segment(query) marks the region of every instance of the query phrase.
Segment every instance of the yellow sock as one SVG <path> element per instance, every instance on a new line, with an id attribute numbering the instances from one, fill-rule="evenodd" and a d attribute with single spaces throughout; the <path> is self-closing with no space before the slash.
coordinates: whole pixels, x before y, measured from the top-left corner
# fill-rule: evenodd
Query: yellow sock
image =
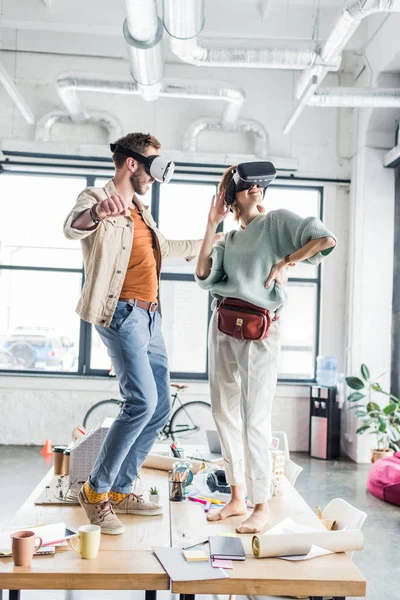
<path id="1" fill-rule="evenodd" d="M 84 487 L 84 491 L 87 499 L 89 503 L 94 504 L 106 500 L 108 496 L 108 493 L 98 493 L 93 490 L 89 485 L 88 482 L 85 482 Z"/>
<path id="2" fill-rule="evenodd" d="M 110 491 L 109 495 L 109 499 L 114 502 L 118 503 L 125 499 L 128 495 L 128 494 L 121 493 L 113 491 Z"/>

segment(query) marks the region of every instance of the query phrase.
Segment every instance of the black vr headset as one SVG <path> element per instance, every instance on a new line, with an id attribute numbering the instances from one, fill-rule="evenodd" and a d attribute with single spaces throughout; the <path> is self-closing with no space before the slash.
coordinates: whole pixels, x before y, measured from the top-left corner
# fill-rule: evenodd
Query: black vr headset
<path id="1" fill-rule="evenodd" d="M 226 479 L 226 475 L 225 471 L 221 469 L 214 472 L 210 472 L 207 477 L 206 483 L 211 492 L 217 491 L 221 493 L 230 493 L 230 487 Z"/>
<path id="2" fill-rule="evenodd" d="M 117 151 L 125 156 L 133 158 L 144 165 L 145 171 L 149 175 L 155 180 L 161 183 L 167 183 L 171 180 L 175 166 L 174 162 L 168 160 L 158 155 L 145 156 L 116 143 L 111 143 L 110 148 L 112 153 Z"/>
<path id="3" fill-rule="evenodd" d="M 259 186 L 263 189 L 264 195 L 267 188 L 275 178 L 277 174 L 274 166 L 271 162 L 265 161 L 261 161 L 257 162 L 253 162 L 241 163 L 235 168 L 233 177 L 228 186 L 225 195 L 225 201 L 228 206 L 232 205 L 235 199 L 236 193 L 245 190 L 249 189 L 254 186 Z"/>

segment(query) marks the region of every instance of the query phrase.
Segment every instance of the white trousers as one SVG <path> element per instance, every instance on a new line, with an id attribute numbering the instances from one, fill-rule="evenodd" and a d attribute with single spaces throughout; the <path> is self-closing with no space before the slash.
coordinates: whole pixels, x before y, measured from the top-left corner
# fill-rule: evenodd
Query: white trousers
<path id="1" fill-rule="evenodd" d="M 210 324 L 209 341 L 209 370 L 212 411 L 221 442 L 227 479 L 230 485 L 238 485 L 246 483 L 248 498 L 253 504 L 266 502 L 270 499 L 271 476 L 271 458 L 270 454 L 272 402 L 276 387 L 278 365 L 280 349 L 280 326 L 278 321 L 271 323 L 268 337 L 261 341 L 238 340 L 219 331 L 217 323 L 218 316 L 215 310 Z"/>

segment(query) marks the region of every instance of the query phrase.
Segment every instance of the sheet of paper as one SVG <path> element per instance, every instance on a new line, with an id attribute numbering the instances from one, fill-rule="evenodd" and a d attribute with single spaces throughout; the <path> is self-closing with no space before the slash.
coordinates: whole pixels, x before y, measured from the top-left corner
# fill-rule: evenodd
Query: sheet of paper
<path id="1" fill-rule="evenodd" d="M 196 581 L 220 579 L 228 577 L 227 573 L 221 568 L 213 568 L 210 561 L 206 562 L 190 562 L 186 561 L 181 548 L 172 547 L 153 547 L 153 550 L 163 567 L 173 581 Z"/>
<path id="2" fill-rule="evenodd" d="M 312 531 L 316 531 L 317 529 L 311 525 L 298 523 L 293 520 L 292 517 L 288 517 L 283 520 L 275 525 L 267 531 L 266 530 L 265 534 L 277 534 L 300 533 L 304 533 Z"/>
<path id="3" fill-rule="evenodd" d="M 212 559 L 212 567 L 214 568 L 218 568 L 233 569 L 233 562 L 234 561 L 230 560 Z"/>
<path id="4" fill-rule="evenodd" d="M 65 543 L 63 539 L 64 537 L 66 528 L 65 523 L 56 523 L 56 524 L 26 527 L 16 527 L 8 531 L 0 533 L 0 555 L 9 555 L 11 552 L 11 534 L 16 531 L 32 531 L 43 540 L 43 545 L 60 545 Z M 56 544 L 53 542 L 61 542 L 60 544 Z"/>
<path id="5" fill-rule="evenodd" d="M 325 555 L 332 554 L 332 552 L 315 545 L 312 545 L 310 550 L 308 554 L 304 555 L 290 556 L 286 556 L 276 557 L 284 560 L 293 561 L 298 561 L 307 560 Z"/>

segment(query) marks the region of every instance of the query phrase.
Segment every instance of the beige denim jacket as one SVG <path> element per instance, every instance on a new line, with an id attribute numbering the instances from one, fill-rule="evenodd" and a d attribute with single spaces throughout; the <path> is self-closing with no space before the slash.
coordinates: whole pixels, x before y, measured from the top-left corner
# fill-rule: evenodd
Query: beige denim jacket
<path id="1" fill-rule="evenodd" d="M 88 187 L 80 194 L 74 207 L 67 217 L 64 223 L 64 234 L 69 239 L 81 241 L 84 262 L 85 280 L 81 295 L 76 310 L 80 318 L 95 325 L 106 327 L 110 325 L 122 288 L 128 266 L 134 234 L 134 225 L 131 217 L 119 216 L 106 218 L 91 230 L 79 230 L 72 227 L 74 220 L 82 213 L 98 202 L 117 193 L 114 183 L 111 179 L 103 188 Z M 156 259 L 158 279 L 160 279 L 161 264 L 162 258 L 174 258 L 183 257 L 190 261 L 200 252 L 201 240 L 190 241 L 186 240 L 167 240 L 157 228 L 148 208 L 136 199 L 144 220 L 152 231 L 153 243 Z"/>

